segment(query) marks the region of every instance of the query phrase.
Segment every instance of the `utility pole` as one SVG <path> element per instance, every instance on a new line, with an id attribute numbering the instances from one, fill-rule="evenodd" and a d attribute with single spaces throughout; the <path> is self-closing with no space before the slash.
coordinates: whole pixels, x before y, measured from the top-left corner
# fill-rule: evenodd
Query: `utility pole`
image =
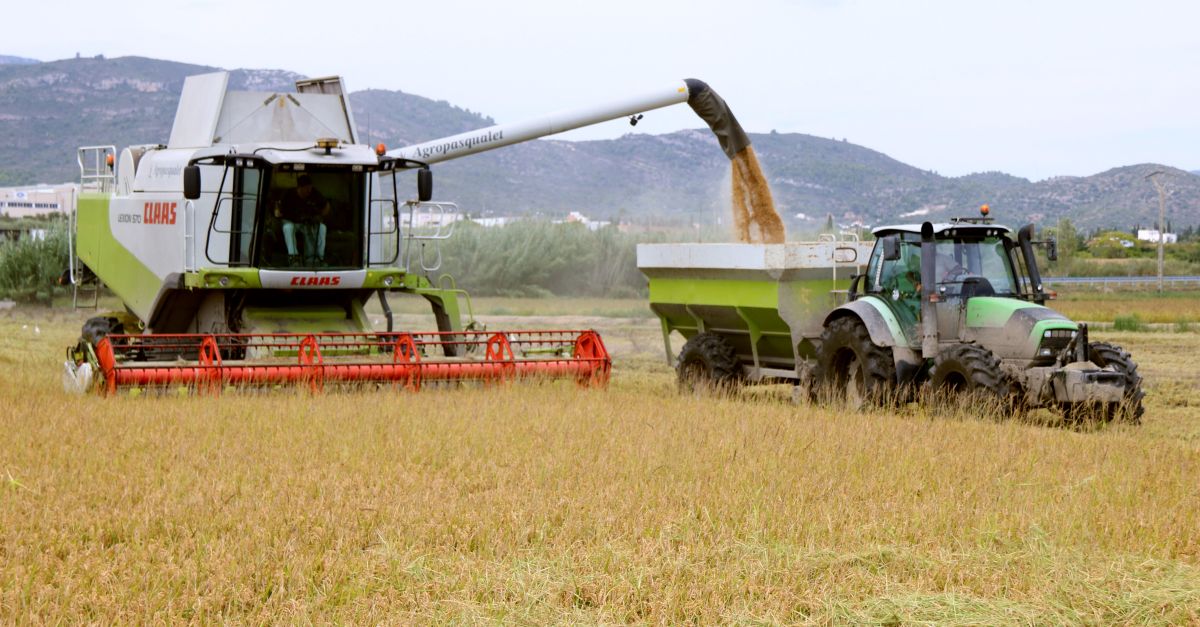
<path id="1" fill-rule="evenodd" d="M 1160 294 L 1164 291 L 1164 256 L 1165 224 L 1165 205 L 1163 188 L 1157 177 L 1165 172 L 1161 170 L 1157 170 L 1147 175 L 1145 178 L 1151 180 L 1157 190 L 1159 205 L 1158 234 L 1157 277 L 1158 290 Z"/>

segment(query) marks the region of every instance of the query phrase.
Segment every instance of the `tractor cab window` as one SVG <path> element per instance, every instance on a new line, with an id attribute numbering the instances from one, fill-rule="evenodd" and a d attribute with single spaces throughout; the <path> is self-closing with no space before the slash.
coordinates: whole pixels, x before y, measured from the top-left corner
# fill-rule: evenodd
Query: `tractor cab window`
<path id="1" fill-rule="evenodd" d="M 263 211 L 263 227 L 261 231 L 259 268 L 362 268 L 363 230 L 364 174 L 340 170 L 313 170 L 302 171 L 276 171 L 272 177 L 267 196 L 267 210 Z"/>
<path id="2" fill-rule="evenodd" d="M 900 255 L 899 259 L 890 260 L 884 259 L 882 240 L 876 246 L 868 265 L 867 293 L 895 293 L 896 299 L 903 295 L 916 295 L 920 282 L 920 239 L 918 234 L 906 234 L 889 235 L 898 242 Z"/>
<path id="3" fill-rule="evenodd" d="M 906 333 L 913 333 L 920 314 L 920 292 L 921 288 L 920 273 L 921 248 L 919 235 L 911 232 L 886 236 L 897 240 L 899 251 L 899 259 L 884 259 L 882 238 L 875 248 L 868 266 L 867 292 L 876 294 L 890 303 Z"/>
<path id="4" fill-rule="evenodd" d="M 1003 240 L 997 237 L 980 239 L 966 239 L 940 240 L 936 245 L 935 275 L 939 292 L 950 298 L 961 297 L 965 294 L 981 296 L 1016 296 L 1016 285 L 1008 251 Z"/>

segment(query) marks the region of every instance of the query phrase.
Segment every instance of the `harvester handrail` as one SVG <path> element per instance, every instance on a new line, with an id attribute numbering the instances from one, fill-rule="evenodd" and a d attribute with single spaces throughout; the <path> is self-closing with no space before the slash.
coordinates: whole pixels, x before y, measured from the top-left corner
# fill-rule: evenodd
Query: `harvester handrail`
<path id="1" fill-rule="evenodd" d="M 115 145 L 80 146 L 77 151 L 77 163 L 80 169 L 81 191 L 93 191 L 99 193 L 107 193 L 115 177 L 113 164 L 108 163 L 108 158 L 110 154 L 115 162 L 116 153 Z M 95 161 L 85 165 L 85 160 Z"/>
<path id="2" fill-rule="evenodd" d="M 458 208 L 457 204 L 450 202 L 425 202 L 410 200 L 405 203 L 409 210 L 409 225 L 408 232 L 404 239 L 404 256 L 406 268 L 411 268 L 414 254 L 413 243 L 417 241 L 434 241 L 435 262 L 427 264 L 424 246 L 419 250 L 418 261 L 422 270 L 426 272 L 434 272 L 440 269 L 442 262 L 442 254 L 440 246 L 440 241 L 449 239 L 453 235 L 454 225 L 457 221 Z M 432 233 L 418 234 L 415 222 L 416 209 L 420 207 L 434 208 L 438 217 Z M 447 221 L 446 216 L 453 216 L 451 220 Z"/>

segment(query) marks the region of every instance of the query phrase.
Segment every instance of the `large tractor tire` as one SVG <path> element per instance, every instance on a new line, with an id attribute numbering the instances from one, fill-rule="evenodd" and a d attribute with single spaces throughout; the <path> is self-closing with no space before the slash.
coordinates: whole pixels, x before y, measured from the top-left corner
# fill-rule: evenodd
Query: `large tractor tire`
<path id="1" fill-rule="evenodd" d="M 892 402 L 897 399 L 896 372 L 891 348 L 874 344 L 865 325 L 857 317 L 847 316 L 836 319 L 828 324 L 822 333 L 814 377 L 818 397 L 826 396 L 835 401 L 843 401 L 849 406 L 855 408 L 878 406 Z"/>
<path id="2" fill-rule="evenodd" d="M 1091 421 L 1118 421 L 1139 425 L 1144 414 L 1142 379 L 1130 354 L 1118 346 L 1103 342 L 1089 343 L 1089 360 L 1101 367 L 1111 366 L 1124 375 L 1126 382 L 1124 400 L 1120 403 L 1110 403 L 1106 406 L 1079 404 L 1065 405 L 1061 407 L 1064 421 L 1073 424 Z"/>
<path id="3" fill-rule="evenodd" d="M 727 393 L 737 388 L 742 382 L 742 368 L 732 345 L 721 336 L 713 333 L 704 332 L 696 335 L 686 342 L 680 353 L 677 369 L 677 374 L 680 392 L 695 394 Z"/>
<path id="4" fill-rule="evenodd" d="M 966 398 L 986 404 L 995 403 L 994 409 L 1005 414 L 1016 413 L 1018 398 L 1014 394 L 1008 378 L 1001 369 L 1001 361 L 990 351 L 974 344 L 955 344 L 942 349 L 935 358 L 933 366 L 929 374 L 929 385 L 933 400 L 938 402 L 949 401 L 958 402 Z"/>

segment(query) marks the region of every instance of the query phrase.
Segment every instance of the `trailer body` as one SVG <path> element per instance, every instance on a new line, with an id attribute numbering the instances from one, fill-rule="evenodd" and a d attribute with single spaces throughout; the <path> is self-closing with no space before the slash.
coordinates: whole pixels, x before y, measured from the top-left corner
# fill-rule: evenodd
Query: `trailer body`
<path id="1" fill-rule="evenodd" d="M 644 244 L 637 247 L 637 264 L 649 280 L 650 307 L 660 319 L 668 362 L 674 367 L 676 358 L 670 335 L 677 331 L 687 340 L 703 332 L 719 333 L 734 346 L 746 377 L 751 380 L 778 379 L 798 380 L 805 374 L 808 359 L 813 359 L 824 319 L 828 312 L 846 301 L 852 276 L 864 270 L 872 244 L 849 238 L 779 244 Z"/>

